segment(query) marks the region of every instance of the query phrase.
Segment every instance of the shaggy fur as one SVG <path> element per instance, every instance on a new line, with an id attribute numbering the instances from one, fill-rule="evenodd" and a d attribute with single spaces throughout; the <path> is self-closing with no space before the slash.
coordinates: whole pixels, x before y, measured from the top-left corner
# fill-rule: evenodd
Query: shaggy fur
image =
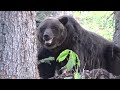
<path id="1" fill-rule="evenodd" d="M 56 58 L 62 51 L 66 49 L 70 49 L 77 53 L 81 61 L 81 70 L 86 69 L 90 70 L 100 68 L 106 69 L 108 71 L 116 75 L 120 75 L 120 69 L 119 71 L 120 65 L 120 48 L 116 46 L 111 42 L 110 42 L 102 37 L 92 32 L 88 31 L 81 27 L 78 23 L 73 17 L 64 15 L 66 16 L 59 17 L 58 19 L 55 19 L 55 21 L 59 26 L 60 23 L 64 26 L 62 34 L 63 32 L 66 35 L 65 40 L 61 41 L 61 44 L 53 48 L 49 48 L 45 47 L 43 41 L 41 41 L 43 36 L 40 33 L 40 27 L 47 23 L 43 22 L 38 28 L 38 38 L 41 43 L 43 47 L 41 48 L 45 48 L 51 53 L 46 56 L 46 57 L 51 56 L 51 54 Z M 54 60 L 54 63 L 51 67 L 55 69 L 51 70 L 50 71 L 50 65 L 49 67 L 47 66 L 41 67 L 42 70 L 40 70 L 40 76 L 45 77 L 41 74 L 44 73 L 48 73 L 45 75 L 49 75 L 51 72 L 52 74 L 51 76 L 53 76 L 57 65 L 58 66 Z M 42 56 L 43 56 L 44 49 L 43 51 L 40 50 L 38 57 L 39 60 L 44 57 L 39 57 Z M 54 21 L 54 19 L 50 19 L 51 23 Z M 44 70 L 44 69 L 48 69 L 49 73 Z M 52 28 L 48 25 L 45 26 L 50 28 Z M 58 43 L 60 40 L 60 38 L 58 38 Z M 46 76 L 45 78 L 47 78 L 50 76 Z M 61 36 L 60 34 L 61 38 L 64 38 Z M 59 28 L 62 26 L 58 27 Z M 67 30 L 67 35 L 66 33 Z M 44 52 L 47 53 L 49 52 Z M 40 69 L 39 67 L 38 69 Z"/>

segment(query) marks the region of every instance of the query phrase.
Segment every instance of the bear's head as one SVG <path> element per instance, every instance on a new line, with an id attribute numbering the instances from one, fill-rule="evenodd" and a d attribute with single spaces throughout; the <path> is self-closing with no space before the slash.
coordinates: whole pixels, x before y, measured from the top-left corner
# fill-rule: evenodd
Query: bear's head
<path id="1" fill-rule="evenodd" d="M 38 27 L 38 38 L 41 43 L 45 48 L 49 49 L 53 49 L 61 45 L 65 40 L 67 36 L 67 29 L 65 28 L 65 24 L 66 25 L 68 21 L 67 17 L 60 17 L 58 18 L 50 17 L 46 19 L 42 22 L 40 24 Z"/>

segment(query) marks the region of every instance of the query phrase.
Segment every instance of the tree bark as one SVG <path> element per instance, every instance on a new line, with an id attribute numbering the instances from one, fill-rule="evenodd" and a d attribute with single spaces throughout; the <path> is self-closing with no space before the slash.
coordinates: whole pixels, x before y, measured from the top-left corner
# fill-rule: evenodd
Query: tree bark
<path id="1" fill-rule="evenodd" d="M 37 48 L 36 31 L 36 24 L 35 19 L 36 13 L 33 11 L 0 11 L 0 78 L 3 79 L 38 79 L 39 77 L 37 66 Z"/>
<path id="2" fill-rule="evenodd" d="M 120 47 L 120 11 L 116 11 L 114 12 L 115 18 L 115 31 L 114 35 L 113 40 L 116 45 Z"/>

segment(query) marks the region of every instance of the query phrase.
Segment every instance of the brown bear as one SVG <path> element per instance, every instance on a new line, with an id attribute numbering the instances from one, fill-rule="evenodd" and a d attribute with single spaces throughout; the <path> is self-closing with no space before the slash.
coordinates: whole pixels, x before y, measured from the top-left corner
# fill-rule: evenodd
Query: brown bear
<path id="1" fill-rule="evenodd" d="M 77 53 L 81 62 L 81 65 L 80 70 L 86 69 L 89 70 L 100 68 L 106 69 L 108 71 L 114 74 L 115 75 L 119 75 L 120 73 L 120 48 L 116 46 L 115 45 L 114 43 L 109 41 L 98 35 L 92 32 L 88 31 L 81 27 L 79 23 L 71 16 L 65 15 L 62 16 L 58 18 L 51 17 L 46 19 L 43 22 L 42 21 L 38 27 L 38 40 L 41 44 L 42 46 L 43 47 L 39 49 L 38 56 L 38 60 L 40 60 L 47 57 L 52 56 L 56 59 L 61 52 L 66 49 L 68 49 L 72 50 Z M 40 64 L 39 63 L 38 68 L 40 72 L 40 77 L 45 78 L 49 78 L 53 76 L 55 76 L 54 75 L 57 65 L 59 68 L 66 64 L 62 62 L 63 65 L 59 64 L 55 61 L 52 61 L 50 65 L 46 63 Z"/>

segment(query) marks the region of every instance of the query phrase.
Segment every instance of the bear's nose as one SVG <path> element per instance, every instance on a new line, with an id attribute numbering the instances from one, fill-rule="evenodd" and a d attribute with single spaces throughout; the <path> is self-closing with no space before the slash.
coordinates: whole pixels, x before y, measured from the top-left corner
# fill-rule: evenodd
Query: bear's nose
<path id="1" fill-rule="evenodd" d="M 49 35 L 45 34 L 47 35 L 44 35 L 43 37 L 45 41 L 49 41 L 50 39 Z"/>

